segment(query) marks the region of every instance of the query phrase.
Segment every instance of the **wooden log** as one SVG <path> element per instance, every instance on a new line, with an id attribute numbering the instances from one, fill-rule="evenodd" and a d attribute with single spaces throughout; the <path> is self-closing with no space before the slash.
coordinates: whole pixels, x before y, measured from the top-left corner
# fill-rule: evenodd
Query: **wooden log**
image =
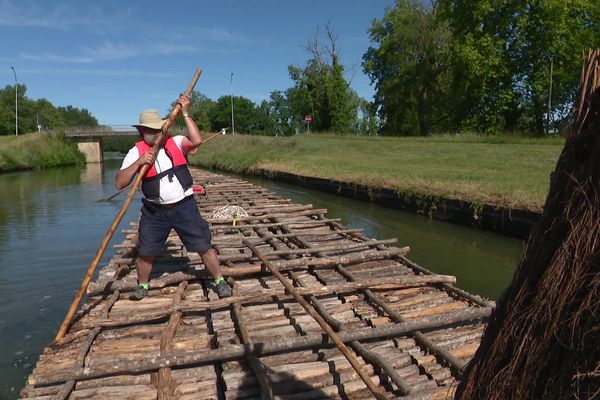
<path id="1" fill-rule="evenodd" d="M 270 400 L 274 399 L 271 384 L 267 378 L 267 372 L 265 367 L 256 356 L 248 355 L 247 358 L 261 388 L 261 398 L 264 397 Z M 242 343 L 246 345 L 251 345 L 252 343 L 246 324 L 245 318 L 242 313 L 242 308 L 240 304 L 236 302 L 233 305 L 232 309 L 235 323 L 237 324 L 242 339 Z"/>
<path id="2" fill-rule="evenodd" d="M 159 368 L 158 374 L 157 395 L 158 400 L 170 400 L 175 398 L 175 386 L 171 372 L 171 368 L 167 367 Z M 173 338 L 178 327 L 181 319 L 182 312 L 178 310 L 172 313 L 166 328 L 161 336 L 160 347 L 160 354 L 163 355 L 169 353 L 173 348 Z M 176 309 L 181 300 L 188 283 L 184 280 L 179 286 L 173 297 L 172 308 Z"/>
<path id="3" fill-rule="evenodd" d="M 176 307 L 169 306 L 155 309 L 141 314 L 137 313 L 118 318 L 102 319 L 85 319 L 77 322 L 76 326 L 86 328 L 99 326 L 108 327 L 130 325 L 145 322 L 160 321 L 176 310 L 187 312 L 221 308 L 236 302 L 244 303 L 271 299 L 274 295 L 285 299 L 291 297 L 280 290 L 266 289 L 252 295 L 238 296 L 207 302 L 183 302 Z M 351 291 L 360 288 L 393 288 L 455 281 L 455 277 L 442 275 L 432 275 L 430 276 L 401 276 L 376 279 L 369 282 L 352 282 L 339 285 L 326 286 L 309 289 L 295 289 L 300 296 L 312 295 L 319 296 L 334 293 L 341 293 Z M 446 309 L 459 308 L 459 304 L 465 303 L 458 303 L 454 306 L 446 305 Z M 431 313 L 435 311 L 439 312 L 440 308 L 436 307 Z"/>
<path id="4" fill-rule="evenodd" d="M 301 204 L 285 203 L 283 204 L 274 204 L 266 206 L 262 205 L 246 205 L 242 208 L 247 212 L 249 216 L 263 216 L 261 214 L 268 214 L 272 212 L 283 213 L 294 213 L 300 211 L 312 210 L 312 204 Z M 203 212 L 210 213 L 223 207 L 220 206 L 210 206 L 203 209 Z M 223 219 L 207 217 L 207 221 L 212 222 L 219 221 Z"/>
<path id="5" fill-rule="evenodd" d="M 143 385 L 130 385 L 128 386 L 112 386 L 86 389 L 74 392 L 71 396 L 75 399 L 95 398 L 100 399 L 123 399 L 156 400 L 156 390 L 149 386 Z"/>
<path id="6" fill-rule="evenodd" d="M 134 373 L 146 371 L 154 371 L 164 366 L 170 367 L 208 363 L 219 360 L 233 360 L 251 354 L 257 356 L 262 356 L 279 353 L 285 351 L 297 351 L 315 348 L 327 348 L 333 345 L 321 334 L 313 334 L 302 337 L 290 338 L 269 341 L 248 346 L 238 345 L 231 345 L 227 348 L 211 350 L 200 353 L 196 352 L 190 354 L 179 352 L 174 352 L 168 355 L 150 358 L 145 356 L 141 359 L 122 361 L 118 358 L 104 361 L 104 366 L 99 365 L 95 368 L 81 369 L 75 368 L 43 374 L 32 374 L 29 378 L 29 383 L 36 386 L 56 384 L 71 379 L 79 380 L 130 373 Z M 471 308 L 435 317 L 418 319 L 377 328 L 366 328 L 348 332 L 342 332 L 337 335 L 345 342 L 349 342 L 353 340 L 369 340 L 378 338 L 402 336 L 417 330 L 422 330 L 438 329 L 487 318 L 491 313 L 491 308 Z"/>
<path id="7" fill-rule="evenodd" d="M 278 239 L 291 238 L 299 236 L 313 236 L 317 237 L 321 236 L 340 235 L 345 235 L 351 233 L 355 233 L 364 231 L 361 229 L 346 229 L 334 230 L 328 229 L 327 231 L 309 232 L 298 232 L 283 234 L 269 234 L 256 239 L 251 239 L 251 243 L 258 244 L 267 240 L 272 239 Z M 215 241 L 213 238 L 213 244 Z"/>
<path id="8" fill-rule="evenodd" d="M 405 395 L 409 393 L 410 389 L 406 383 L 396 372 L 391 364 L 386 360 L 375 353 L 369 350 L 358 341 L 352 341 L 350 343 L 353 349 L 362 357 L 385 371 L 390 378 L 395 382 L 399 389 L 401 395 Z M 311 296 L 310 300 L 322 316 L 326 319 L 328 323 L 339 331 L 343 331 L 345 329 L 343 324 L 339 320 L 335 318 L 326 310 L 324 306 L 315 296 Z M 300 278 L 292 272 L 289 273 L 300 286 L 306 286 Z"/>
<path id="9" fill-rule="evenodd" d="M 307 268 L 311 267 L 320 268 L 324 268 L 333 267 L 338 264 L 344 265 L 356 263 L 367 260 L 382 258 L 408 253 L 411 248 L 405 247 L 403 248 L 389 248 L 385 250 L 371 250 L 346 256 L 317 258 L 306 258 L 272 262 L 272 264 L 281 270 L 293 269 L 298 267 Z M 207 271 L 202 270 L 191 272 L 178 272 L 162 277 L 151 280 L 150 285 L 151 288 L 160 288 L 170 285 L 177 284 L 185 280 L 190 281 L 207 278 L 209 275 Z M 132 291 L 137 287 L 137 282 L 133 279 L 126 281 L 105 282 L 89 284 L 88 296 L 96 296 L 101 294 L 108 290 Z M 263 268 L 259 265 L 247 265 L 233 268 L 222 267 L 222 271 L 224 275 L 235 277 L 241 277 L 261 273 Z"/>
<path id="10" fill-rule="evenodd" d="M 275 396 L 275 400 L 303 400 L 329 398 L 354 398 L 352 394 L 364 389 L 367 389 L 365 383 L 359 379 L 357 380 L 348 381 L 341 384 L 336 384 L 315 390 L 301 392 L 287 395 Z M 375 384 L 379 384 L 379 377 L 376 375 L 371 378 Z"/>
<path id="11" fill-rule="evenodd" d="M 79 391 L 86 389 L 98 388 L 102 387 L 111 386 L 120 386 L 143 385 L 149 386 L 151 384 L 150 379 L 150 374 L 139 374 L 135 375 L 123 375 L 113 376 L 106 378 L 102 378 L 89 380 L 79 381 L 76 384 L 76 390 Z"/>
<path id="12" fill-rule="evenodd" d="M 374 246 L 382 244 L 388 244 L 397 242 L 397 239 L 389 239 L 385 240 L 378 240 L 359 242 L 342 243 L 340 244 L 322 247 L 321 248 L 317 247 L 296 249 L 289 249 L 266 252 L 262 252 L 261 255 L 265 257 L 271 257 L 277 255 L 309 254 L 324 252 L 345 251 L 358 249 L 360 248 Z M 236 259 L 233 257 L 232 261 Z M 250 243 L 254 245 L 251 241 Z"/>
<path id="13" fill-rule="evenodd" d="M 382 244 L 390 244 L 396 242 L 398 239 L 389 239 L 387 240 L 376 240 L 361 242 L 353 242 L 336 244 L 319 248 L 303 249 L 284 249 L 273 251 L 263 252 L 264 257 L 270 257 L 284 255 L 309 254 L 313 253 L 345 251 L 355 250 L 366 247 L 376 246 Z M 252 253 L 244 254 L 237 252 L 234 254 L 228 254 L 220 255 L 219 259 L 221 262 L 232 261 L 243 261 L 253 258 Z M 119 259 L 120 262 L 132 263 L 134 259 Z M 405 252 L 407 253 L 410 249 L 406 248 Z"/>
<path id="14" fill-rule="evenodd" d="M 454 368 L 454 372 L 460 377 L 465 364 L 455 356 L 439 346 L 434 344 L 434 342 L 428 338 L 420 331 L 413 332 L 415 338 L 419 343 L 427 348 L 432 352 L 442 358 Z M 370 290 L 366 290 L 365 292 L 368 298 L 387 313 L 395 322 L 404 322 L 408 316 L 397 313 L 389 304 L 384 302 Z M 351 280 L 356 279 L 342 266 L 338 266 L 339 271 Z"/>
<path id="15" fill-rule="evenodd" d="M 97 327 L 90 332 L 87 337 L 81 348 L 76 361 L 75 360 L 75 365 L 82 367 L 84 364 L 85 359 L 94 341 L 98 335 L 100 333 L 101 329 Z M 53 398 L 56 400 L 63 400 L 68 398 L 72 391 L 75 386 L 76 380 L 68 380 L 63 386 L 56 396 Z"/>

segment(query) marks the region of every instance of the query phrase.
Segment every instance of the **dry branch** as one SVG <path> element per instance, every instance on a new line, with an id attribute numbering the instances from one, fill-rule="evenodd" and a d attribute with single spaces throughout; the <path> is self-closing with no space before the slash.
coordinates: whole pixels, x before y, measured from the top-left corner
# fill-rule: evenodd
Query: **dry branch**
<path id="1" fill-rule="evenodd" d="M 532 231 L 525 254 L 516 272 L 512 283 L 500 300 L 484 335 L 481 346 L 465 372 L 465 377 L 457 389 L 456 399 L 573 399 L 591 398 L 600 394 L 600 378 L 585 375 L 595 369 L 600 359 L 599 333 L 600 299 L 600 87 L 600 50 L 590 51 L 583 67 L 576 118 L 551 178 L 550 189 L 541 219 Z"/>

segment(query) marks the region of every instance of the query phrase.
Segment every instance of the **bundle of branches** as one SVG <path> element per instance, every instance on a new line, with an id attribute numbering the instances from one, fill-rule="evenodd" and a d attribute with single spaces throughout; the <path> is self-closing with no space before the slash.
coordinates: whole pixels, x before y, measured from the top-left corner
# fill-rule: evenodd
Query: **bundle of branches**
<path id="1" fill-rule="evenodd" d="M 550 188 L 542 217 L 531 233 L 525 252 L 511 284 L 499 301 L 484 335 L 480 348 L 467 368 L 457 390 L 456 399 L 586 399 L 600 397 L 600 87 L 600 49 L 589 53 L 583 67 L 575 116 L 563 150 L 551 177 Z"/>

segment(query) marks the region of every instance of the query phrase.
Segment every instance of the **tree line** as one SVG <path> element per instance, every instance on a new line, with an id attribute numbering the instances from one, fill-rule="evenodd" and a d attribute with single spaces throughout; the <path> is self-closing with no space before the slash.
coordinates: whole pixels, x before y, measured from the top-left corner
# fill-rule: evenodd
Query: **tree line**
<path id="1" fill-rule="evenodd" d="M 437 132 L 466 131 L 523 132 L 541 135 L 556 132 L 571 118 L 583 58 L 589 49 L 600 46 L 600 3 L 596 0 L 447 0 L 431 1 L 428 5 L 412 0 L 397 0 L 394 7 L 387 10 L 382 20 L 374 20 L 368 34 L 375 45 L 369 48 L 363 58 L 363 67 L 376 89 L 374 104 L 380 119 L 379 129 L 382 134 L 416 134 L 427 135 Z"/>
<path id="2" fill-rule="evenodd" d="M 59 129 L 71 126 L 97 126 L 99 121 L 85 108 L 81 109 L 70 105 L 63 107 L 62 106 L 56 107 L 51 102 L 44 98 L 35 100 L 31 99 L 26 96 L 26 85 L 18 84 L 17 89 L 18 113 L 18 131 L 21 133 L 28 133 L 40 130 Z M 8 85 L 0 90 L 0 135 L 9 135 L 15 133 L 15 85 Z"/>
<path id="3" fill-rule="evenodd" d="M 312 132 L 365 135 L 424 135 L 458 132 L 526 133 L 540 136 L 558 132 L 571 118 L 583 56 L 588 49 L 600 46 L 600 2 L 593 0 L 431 0 L 428 4 L 415 0 L 396 0 L 394 6 L 386 9 L 383 18 L 374 20 L 367 32 L 372 44 L 364 53 L 362 67 L 376 89 L 372 102 L 362 98 L 350 87 L 338 51 L 337 38 L 329 24 L 317 28 L 315 35 L 303 47 L 310 56 L 305 65 L 288 65 L 292 86 L 284 90 L 272 90 L 269 98 L 258 105 L 243 96 L 221 96 L 216 101 L 199 92 L 192 92 L 191 113 L 204 131 L 215 131 L 231 127 L 231 109 L 233 100 L 236 132 L 261 135 L 294 135 L 310 129 L 304 117 L 311 116 L 310 128 Z M 31 101 L 25 97 L 25 85 L 18 85 L 20 112 L 19 131 L 35 131 L 38 123 L 53 128 L 76 125 L 97 125 L 96 119 L 86 110 L 73 107 L 55 107 L 45 99 Z M 14 86 L 6 86 L 0 93 L 0 134 L 14 133 Z"/>
<path id="4" fill-rule="evenodd" d="M 321 39 L 322 33 L 318 27 L 314 37 L 304 47 L 311 57 L 304 66 L 288 65 L 288 71 L 293 84 L 289 89 L 272 91 L 268 100 L 264 100 L 258 105 L 246 98 L 239 96 L 222 96 L 215 101 L 198 92 L 192 93 L 190 112 L 202 129 L 216 131 L 226 128 L 232 129 L 232 99 L 233 103 L 235 131 L 249 134 L 287 136 L 297 134 L 305 131 L 375 135 L 377 130 L 375 113 L 371 105 L 354 91 L 344 76 L 344 66 L 340 63 L 336 45 L 337 37 L 328 24 L 324 28 L 325 39 Z M 310 125 L 305 119 L 306 115 L 311 117 Z"/>
<path id="5" fill-rule="evenodd" d="M 375 88 L 374 100 L 370 102 L 359 97 L 345 78 L 336 45 L 337 38 L 327 23 L 324 28 L 324 40 L 319 30 L 304 47 L 311 56 L 304 66 L 289 65 L 288 70 L 293 86 L 283 91 L 273 91 L 269 99 L 253 110 L 250 125 L 239 129 L 248 133 L 290 135 L 306 129 L 304 116 L 311 115 L 311 131 L 344 134 L 419 135 L 426 136 L 438 133 L 472 132 L 516 133 L 540 136 L 558 133 L 571 119 L 583 58 L 589 49 L 600 46 L 600 2 L 593 0 L 432 0 L 428 3 L 415 0 L 396 0 L 393 7 L 387 8 L 382 19 L 373 20 L 368 32 L 372 44 L 364 53 L 362 66 Z M 223 110 L 217 128 L 229 127 L 226 106 L 232 104 L 224 97 L 218 100 Z"/>

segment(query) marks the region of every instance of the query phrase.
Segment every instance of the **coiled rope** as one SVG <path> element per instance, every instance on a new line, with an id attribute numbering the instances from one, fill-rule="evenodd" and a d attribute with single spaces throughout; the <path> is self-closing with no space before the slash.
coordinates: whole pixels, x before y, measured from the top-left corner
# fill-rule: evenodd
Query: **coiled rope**
<path id="1" fill-rule="evenodd" d="M 233 219 L 232 225 L 235 226 L 238 218 L 248 217 L 248 214 L 242 207 L 233 205 L 225 205 L 227 206 L 220 207 L 216 209 L 211 213 L 210 218 L 219 219 Z"/>

